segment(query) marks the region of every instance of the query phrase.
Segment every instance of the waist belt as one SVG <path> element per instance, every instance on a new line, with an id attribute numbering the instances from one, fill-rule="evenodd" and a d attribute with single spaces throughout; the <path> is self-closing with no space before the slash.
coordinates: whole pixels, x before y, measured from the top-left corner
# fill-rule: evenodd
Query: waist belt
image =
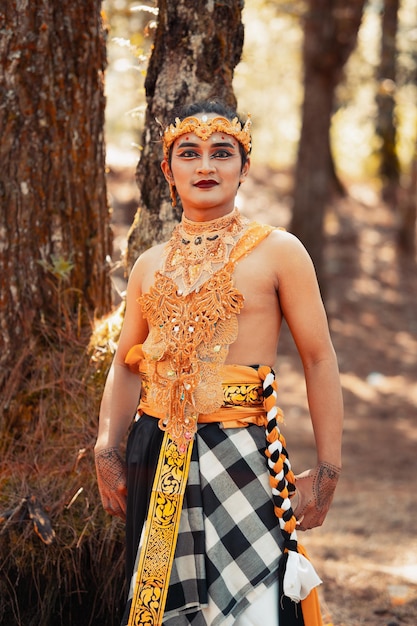
<path id="1" fill-rule="evenodd" d="M 266 415 L 263 400 L 263 388 L 256 369 L 249 366 L 225 365 L 222 369 L 223 404 L 217 411 L 207 414 L 199 413 L 198 418 L 198 423 L 207 423 L 220 422 L 224 428 L 232 428 L 245 427 L 252 423 L 261 426 L 266 426 Z M 166 416 L 162 407 L 151 401 L 148 396 L 149 383 L 146 374 L 142 374 L 142 393 L 140 403 L 138 408 L 139 414 L 144 413 L 160 419 Z"/>

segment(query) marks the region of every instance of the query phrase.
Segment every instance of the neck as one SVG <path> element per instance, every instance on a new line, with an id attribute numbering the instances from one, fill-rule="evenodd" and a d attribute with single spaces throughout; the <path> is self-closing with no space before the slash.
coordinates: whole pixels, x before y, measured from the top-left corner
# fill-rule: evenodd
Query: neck
<path id="1" fill-rule="evenodd" d="M 202 208 L 198 208 L 187 206 L 183 206 L 183 214 L 185 217 L 187 219 L 194 222 L 209 222 L 223 217 L 231 213 L 235 210 L 234 203 L 229 206 L 217 206 Z"/>
<path id="2" fill-rule="evenodd" d="M 210 230 L 219 228 L 226 226 L 235 220 L 239 213 L 237 208 L 233 208 L 230 212 L 224 213 L 218 216 L 210 217 L 206 214 L 202 220 L 196 219 L 187 215 L 185 211 L 183 212 L 181 223 L 183 227 L 200 225 L 205 230 Z"/>

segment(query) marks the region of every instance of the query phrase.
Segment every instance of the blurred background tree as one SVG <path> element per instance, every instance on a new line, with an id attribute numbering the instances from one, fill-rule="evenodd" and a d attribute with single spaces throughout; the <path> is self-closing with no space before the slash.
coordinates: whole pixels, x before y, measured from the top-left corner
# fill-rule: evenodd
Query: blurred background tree
<path id="1" fill-rule="evenodd" d="M 308 250 L 313 260 L 321 288 L 325 290 L 324 245 L 324 216 L 332 191 L 340 188 L 336 173 L 330 142 L 330 129 L 336 89 L 343 77 L 343 69 L 355 47 L 365 0 L 351 1 L 347 6 L 345 1 L 323 0 L 309 0 L 303 19 L 304 40 L 303 55 L 304 79 L 304 95 L 302 111 L 302 122 L 294 180 L 294 201 L 291 225 L 291 231 L 300 238 Z"/>
<path id="2" fill-rule="evenodd" d="M 384 0 L 381 25 L 380 61 L 377 71 L 378 88 L 376 97 L 377 107 L 376 133 L 380 140 L 380 164 L 379 171 L 382 187 L 382 197 L 397 210 L 398 204 L 397 195 L 399 190 L 400 174 L 400 165 L 398 154 L 396 135 L 397 135 L 395 115 L 395 92 L 397 84 L 397 62 L 398 52 L 396 43 L 398 23 L 399 0 Z"/>

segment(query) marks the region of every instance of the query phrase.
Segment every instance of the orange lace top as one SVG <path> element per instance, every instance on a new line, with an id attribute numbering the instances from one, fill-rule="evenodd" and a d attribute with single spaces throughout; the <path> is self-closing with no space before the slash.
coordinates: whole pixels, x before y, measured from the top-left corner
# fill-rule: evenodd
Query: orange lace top
<path id="1" fill-rule="evenodd" d="M 185 294 L 181 292 L 173 278 L 157 270 L 154 285 L 138 299 L 143 313 L 149 324 L 150 332 L 142 346 L 133 346 L 125 360 L 133 370 L 144 372 L 147 383 L 147 397 L 150 402 L 159 406 L 164 415 L 159 421 L 160 428 L 169 431 L 170 436 L 183 446 L 193 437 L 197 427 L 198 414 L 209 414 L 219 409 L 223 402 L 223 391 L 220 370 L 225 361 L 229 346 L 236 340 L 238 332 L 237 316 L 243 306 L 244 296 L 233 286 L 233 273 L 236 263 L 244 257 L 272 231 L 273 227 L 251 222 L 231 250 L 228 261 L 193 291 Z"/>

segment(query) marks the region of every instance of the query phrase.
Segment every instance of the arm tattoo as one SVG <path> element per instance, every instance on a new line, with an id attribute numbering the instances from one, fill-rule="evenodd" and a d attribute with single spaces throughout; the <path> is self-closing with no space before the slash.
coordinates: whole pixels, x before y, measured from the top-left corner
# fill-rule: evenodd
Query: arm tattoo
<path id="1" fill-rule="evenodd" d="M 313 489 L 317 510 L 320 511 L 327 505 L 335 490 L 337 482 L 341 473 L 341 469 L 338 467 L 326 462 L 321 462 L 318 467 L 314 476 Z"/>
<path id="2" fill-rule="evenodd" d="M 95 455 L 95 459 L 98 477 L 111 489 L 115 489 L 118 485 L 124 474 L 124 463 L 117 448 L 108 448 L 100 451 Z"/>

